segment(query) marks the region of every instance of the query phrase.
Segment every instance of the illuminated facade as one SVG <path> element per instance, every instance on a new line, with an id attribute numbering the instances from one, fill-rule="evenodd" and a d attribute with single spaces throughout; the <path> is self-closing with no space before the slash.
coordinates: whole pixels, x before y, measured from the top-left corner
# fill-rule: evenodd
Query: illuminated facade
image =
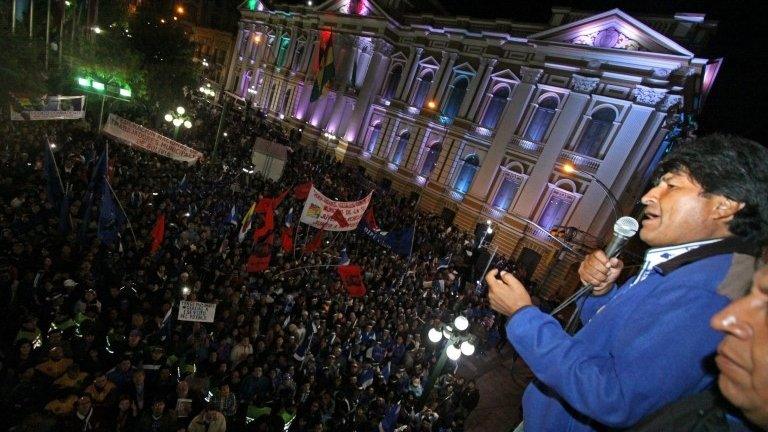
<path id="1" fill-rule="evenodd" d="M 477 222 L 495 221 L 494 246 L 523 263 L 538 281 L 547 280 L 545 295 L 572 288 L 561 281 L 573 279 L 574 259 L 543 233 L 554 226 L 572 226 L 599 239 L 609 233 L 614 220 L 611 203 L 598 183 L 606 185 L 618 199 L 621 212 L 630 212 L 640 197 L 654 167 L 665 150 L 676 113 L 698 113 L 715 77 L 721 61 L 698 57 L 691 51 L 703 46 L 716 25 L 698 14 L 636 18 L 618 9 L 593 14 L 554 7 L 549 24 L 439 16 L 407 9 L 411 3 L 394 0 L 332 0 L 313 6 L 288 5 L 268 10 L 260 1 L 245 2 L 226 87 L 252 105 L 303 130 L 305 142 L 317 145 L 352 163 L 362 165 L 373 178 L 388 179 L 397 190 L 422 194 L 419 206 L 431 212 L 455 214 L 455 224 L 471 231 Z M 335 73 L 330 90 L 317 100 L 311 100 L 313 81 L 318 69 L 320 39 L 331 38 Z M 576 173 L 563 172 L 567 165 L 575 167 Z"/>

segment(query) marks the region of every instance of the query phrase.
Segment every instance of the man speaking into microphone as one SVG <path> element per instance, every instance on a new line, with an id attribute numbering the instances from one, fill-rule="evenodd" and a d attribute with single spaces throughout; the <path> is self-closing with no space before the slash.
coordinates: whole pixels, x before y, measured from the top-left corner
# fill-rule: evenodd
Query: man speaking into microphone
<path id="1" fill-rule="evenodd" d="M 592 285 L 592 294 L 580 302 L 582 329 L 571 337 L 555 319 L 534 307 L 523 285 L 510 274 L 493 270 L 486 275 L 492 308 L 509 316 L 506 329 L 508 339 L 536 376 L 523 396 L 524 430 L 529 432 L 550 431 L 556 432 L 601 430 L 630 427 L 647 415 L 678 398 L 701 391 L 712 384 L 714 377 L 711 358 L 722 336 L 708 326 L 710 317 L 749 288 L 749 278 L 738 278 L 741 274 L 751 275 L 758 245 L 768 239 L 768 151 L 757 143 L 736 137 L 713 135 L 680 147 L 668 155 L 660 165 L 656 184 L 640 200 L 645 206 L 645 216 L 641 222 L 640 237 L 649 247 L 641 271 L 618 288 L 615 284 L 623 265 L 620 259 L 607 257 L 603 251 L 595 251 L 582 262 L 578 273 L 583 283 Z"/>

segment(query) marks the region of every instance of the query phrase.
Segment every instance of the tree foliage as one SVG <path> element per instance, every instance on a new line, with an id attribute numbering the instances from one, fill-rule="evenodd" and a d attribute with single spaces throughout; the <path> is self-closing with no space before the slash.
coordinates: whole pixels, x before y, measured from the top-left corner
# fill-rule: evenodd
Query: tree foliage
<path id="1" fill-rule="evenodd" d="M 163 110 L 175 105 L 183 99 L 185 88 L 194 88 L 198 72 L 192 60 L 193 47 L 180 27 L 172 23 L 163 23 L 150 5 L 139 9 L 134 15 L 128 18 L 127 23 L 116 21 L 108 25 L 101 34 L 92 36 L 90 41 L 84 43 L 74 61 L 72 83 L 76 76 L 86 75 L 131 88 L 133 102 L 139 105 L 146 115 L 152 116 Z"/>

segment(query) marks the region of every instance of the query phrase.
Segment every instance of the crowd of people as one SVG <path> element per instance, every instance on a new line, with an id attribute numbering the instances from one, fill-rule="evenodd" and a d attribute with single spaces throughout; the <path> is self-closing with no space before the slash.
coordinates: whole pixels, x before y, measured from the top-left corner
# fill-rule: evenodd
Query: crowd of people
<path id="1" fill-rule="evenodd" d="M 113 142 L 83 122 L 2 125 L 2 171 L 0 175 L 0 313 L 4 316 L 0 338 L 0 429 L 20 431 L 289 431 L 458 430 L 480 399 L 475 383 L 456 374 L 453 362 L 431 377 L 442 347 L 428 341 L 427 331 L 462 314 L 469 318 L 473 334 L 485 335 L 475 343 L 483 348 L 500 325 L 485 296 L 462 281 L 473 240 L 435 216 L 402 211 L 415 202 L 377 186 L 354 168 L 333 161 L 292 141 L 287 165 L 279 182 L 242 171 L 250 166 L 250 148 L 257 136 L 285 136 L 266 122 L 237 115 L 225 122 L 227 134 L 214 160 L 208 150 L 205 160 L 191 166 Z M 335 200 L 355 200 L 375 189 L 371 205 L 381 228 L 396 229 L 413 223 L 417 227 L 411 258 L 401 257 L 355 231 L 328 237 L 314 253 L 301 249 L 316 234 L 313 229 L 282 224 L 290 213 L 301 213 L 302 201 L 290 192 L 297 184 L 309 181 Z M 286 251 L 275 241 L 267 270 L 249 274 L 246 266 L 253 247 L 251 239 L 237 240 L 242 218 L 251 203 L 289 191 L 275 211 L 276 230 L 290 229 L 295 247 Z M 107 147 L 109 184 L 125 217 L 116 240 L 104 239 L 99 224 L 99 198 L 87 200 L 94 170 Z M 334 269 L 342 252 L 363 269 L 367 295 L 350 298 Z M 63 211 L 51 199 L 45 165 L 46 142 L 51 142 L 61 182 L 72 204 Z M 180 321 L 175 318 L 180 299 L 217 304 L 214 323 Z M 162 214 L 166 225 L 162 242 L 153 251 L 153 230 Z M 196 140 L 210 146 L 213 128 L 206 127 Z M 454 256 L 451 266 L 438 265 L 444 256 Z M 253 229 L 266 222 L 256 216 Z"/>

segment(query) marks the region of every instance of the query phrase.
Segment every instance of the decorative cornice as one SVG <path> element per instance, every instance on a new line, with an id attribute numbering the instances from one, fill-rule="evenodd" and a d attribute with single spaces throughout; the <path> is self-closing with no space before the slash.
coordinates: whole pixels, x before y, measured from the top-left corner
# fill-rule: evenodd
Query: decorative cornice
<path id="1" fill-rule="evenodd" d="M 666 89 L 653 88 L 639 85 L 632 91 L 635 101 L 639 104 L 654 107 L 663 99 L 666 94 L 668 90 Z"/>
<path id="2" fill-rule="evenodd" d="M 587 77 L 576 74 L 573 74 L 571 82 L 571 89 L 576 92 L 580 93 L 589 94 L 593 92 L 597 87 L 601 79 L 592 77 Z"/>
<path id="3" fill-rule="evenodd" d="M 660 111 L 664 112 L 668 112 L 672 107 L 684 104 L 683 103 L 683 95 L 675 95 L 665 94 L 661 101 L 659 102 L 657 107 Z"/>
<path id="4" fill-rule="evenodd" d="M 520 70 L 520 74 L 521 78 L 524 83 L 534 84 L 538 83 L 538 79 L 539 80 L 543 73 L 543 69 L 529 68 L 531 67 L 521 66 Z"/>

